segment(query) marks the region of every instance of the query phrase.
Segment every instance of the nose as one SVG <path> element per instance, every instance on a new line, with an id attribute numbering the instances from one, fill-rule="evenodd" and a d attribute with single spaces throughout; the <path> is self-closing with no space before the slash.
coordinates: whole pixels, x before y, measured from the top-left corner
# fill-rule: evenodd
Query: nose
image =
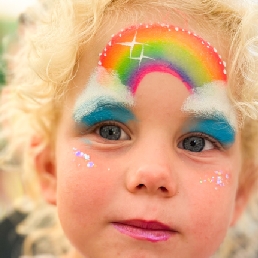
<path id="1" fill-rule="evenodd" d="M 136 155 L 138 151 L 134 151 L 136 158 L 130 159 L 130 165 L 127 172 L 126 179 L 126 186 L 129 192 L 136 194 L 143 194 L 156 195 L 164 197 L 170 197 L 175 196 L 178 190 L 177 181 L 177 174 L 173 171 L 174 166 L 172 162 L 171 163 L 172 157 L 164 149 L 159 151 L 155 148 L 151 148 L 148 146 L 150 148 L 145 148 L 143 152 L 142 148 L 141 155 Z"/>

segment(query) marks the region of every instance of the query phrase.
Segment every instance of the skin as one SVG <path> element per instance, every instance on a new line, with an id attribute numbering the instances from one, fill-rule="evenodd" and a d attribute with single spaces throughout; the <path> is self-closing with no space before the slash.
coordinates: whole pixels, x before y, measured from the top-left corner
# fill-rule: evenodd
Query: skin
<path id="1" fill-rule="evenodd" d="M 143 78 L 135 95 L 135 105 L 130 109 L 136 119 L 126 121 L 117 121 L 117 125 L 123 130 L 123 137 L 115 142 L 100 137 L 98 127 L 79 126 L 73 119 L 73 111 L 77 98 L 83 91 L 90 74 L 96 65 L 98 58 L 97 52 L 102 52 L 103 42 L 108 42 L 113 32 L 108 31 L 102 41 L 94 42 L 94 51 L 82 58 L 79 72 L 73 83 L 74 87 L 68 95 L 64 109 L 57 130 L 54 159 L 45 152 L 35 161 L 41 176 L 43 192 L 48 201 L 57 205 L 60 221 L 66 235 L 78 252 L 70 257 L 105 258 L 121 257 L 126 258 L 171 258 L 175 257 L 187 258 L 191 257 L 208 258 L 215 252 L 223 240 L 229 226 L 235 222 L 239 212 L 236 204 L 238 179 L 242 164 L 240 134 L 236 131 L 235 142 L 228 147 L 224 147 L 219 143 L 206 138 L 206 148 L 201 152 L 191 152 L 182 148 L 182 142 L 191 132 L 185 133 L 185 128 L 193 120 L 193 116 L 182 111 L 183 104 L 190 93 L 180 80 L 171 75 L 157 72 L 149 74 Z M 138 219 L 146 221 L 158 221 L 170 227 L 174 231 L 167 241 L 152 242 L 145 240 L 139 240 L 119 232 L 111 223 L 133 219 Z M 213 183 L 200 184 L 200 179 L 208 177 L 218 170 L 230 175 L 228 183 L 216 190 Z M 73 147 L 89 155 L 95 166 L 88 169 L 87 162 L 83 158 L 75 156 Z M 114 33 L 123 28 L 125 24 L 121 20 L 114 29 Z"/>

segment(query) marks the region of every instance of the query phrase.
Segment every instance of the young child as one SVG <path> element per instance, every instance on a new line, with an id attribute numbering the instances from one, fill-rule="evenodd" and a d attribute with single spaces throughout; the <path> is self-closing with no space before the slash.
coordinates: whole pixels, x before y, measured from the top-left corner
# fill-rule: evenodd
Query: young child
<path id="1" fill-rule="evenodd" d="M 68 253 L 68 257 L 104 258 L 125 257 L 208 258 L 214 254 L 222 242 L 229 227 L 234 225 L 242 212 L 257 181 L 257 154 L 258 83 L 257 79 L 258 55 L 257 45 L 258 39 L 258 4 L 248 0 L 244 5 L 241 1 L 199 0 L 114 0 L 68 0 L 44 2 L 44 10 L 40 9 L 39 16 L 24 38 L 13 65 L 13 73 L 1 106 L 2 136 L 6 143 L 2 151 L 2 165 L 5 170 L 15 163 L 23 173 L 27 194 L 34 197 L 35 203 L 41 203 L 43 197 L 49 204 L 57 205 L 58 215 L 63 232 L 76 251 Z"/>

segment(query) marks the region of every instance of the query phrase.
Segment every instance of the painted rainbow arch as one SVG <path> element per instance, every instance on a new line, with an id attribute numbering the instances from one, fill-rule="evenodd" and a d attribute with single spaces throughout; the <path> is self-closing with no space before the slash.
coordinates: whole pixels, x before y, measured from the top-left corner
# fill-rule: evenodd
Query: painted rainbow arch
<path id="1" fill-rule="evenodd" d="M 163 25 L 159 24 L 149 25 L 144 25 L 132 26 L 124 30 L 113 36 L 111 40 L 100 55 L 99 66 L 104 68 L 111 73 L 116 73 L 122 84 L 130 88 L 131 93 L 135 93 L 139 84 L 143 77 L 149 73 L 158 71 L 171 74 L 181 79 L 187 88 L 191 91 L 208 83 L 215 81 L 227 81 L 225 64 L 222 60 L 216 49 L 200 37 L 189 31 L 170 25 Z"/>

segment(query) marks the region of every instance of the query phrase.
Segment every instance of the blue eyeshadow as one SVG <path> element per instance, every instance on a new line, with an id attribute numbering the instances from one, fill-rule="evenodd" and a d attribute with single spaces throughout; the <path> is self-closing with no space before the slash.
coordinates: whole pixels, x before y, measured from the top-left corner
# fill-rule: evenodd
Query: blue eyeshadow
<path id="1" fill-rule="evenodd" d="M 74 117 L 78 118 L 78 114 L 76 113 L 82 113 L 84 109 L 85 110 L 86 110 L 85 114 L 84 114 L 79 118 L 79 122 L 77 118 L 76 121 L 87 125 L 88 126 L 92 126 L 98 123 L 105 121 L 117 121 L 122 123 L 126 123 L 131 120 L 135 120 L 135 117 L 131 110 L 130 110 L 122 103 L 116 102 L 110 99 L 100 98 L 86 103 L 85 103 L 75 112 Z M 95 108 L 88 108 L 92 106 Z M 87 110 L 91 110 L 88 113 Z"/>
<path id="2" fill-rule="evenodd" d="M 205 119 L 207 118 L 200 118 L 194 119 L 194 123 L 191 123 L 190 127 L 186 130 L 189 132 L 200 132 L 206 134 L 210 136 L 221 143 L 223 145 L 230 145 L 234 143 L 235 139 L 235 131 L 233 128 L 226 119 L 222 116 L 215 116 L 217 117 Z"/>

